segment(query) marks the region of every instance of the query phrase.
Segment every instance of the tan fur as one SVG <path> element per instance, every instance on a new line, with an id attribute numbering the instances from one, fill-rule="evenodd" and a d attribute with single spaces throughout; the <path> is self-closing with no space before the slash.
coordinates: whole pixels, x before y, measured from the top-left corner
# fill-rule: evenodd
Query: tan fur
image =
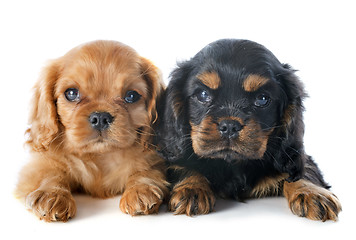
<path id="1" fill-rule="evenodd" d="M 283 119 L 282 117 L 283 126 L 286 128 L 290 128 L 290 127 L 293 123 L 293 117 L 296 113 L 297 109 L 295 105 L 291 104 L 289 105 L 288 105 L 284 112 Z"/>
<path id="2" fill-rule="evenodd" d="M 156 118 L 156 100 L 164 87 L 159 70 L 151 63 L 137 54 L 132 48 L 114 41 L 96 41 L 75 48 L 62 57 L 51 62 L 44 70 L 34 89 L 35 91 L 30 119 L 31 126 L 27 131 L 29 137 L 27 143 L 31 148 L 31 162 L 23 168 L 15 193 L 39 217 L 47 221 L 66 221 L 76 213 L 75 202 L 70 192 L 81 189 L 95 197 L 105 198 L 114 196 L 125 191 L 121 205 L 129 205 L 132 210 L 126 212 L 135 215 L 139 213 L 146 214 L 157 212 L 168 190 L 164 175 L 163 160 L 157 156 L 150 142 L 152 133 L 151 124 Z M 92 128 L 87 118 L 94 112 L 108 112 L 115 118 L 108 129 L 100 133 Z M 78 88 L 82 99 L 78 102 L 68 102 L 63 94 L 67 88 Z M 123 101 L 128 90 L 135 90 L 143 97 L 131 105 Z"/>
<path id="3" fill-rule="evenodd" d="M 211 191 L 208 180 L 204 177 L 197 173 L 191 176 L 186 178 L 180 182 L 175 185 L 172 191 L 168 206 L 169 211 L 172 211 L 176 214 L 186 214 L 189 216 L 199 214 L 207 214 L 212 211 L 215 204 L 215 197 L 213 192 Z M 195 199 L 194 202 L 190 200 Z"/>
<path id="4" fill-rule="evenodd" d="M 190 121 L 191 128 L 191 132 L 192 144 L 194 152 L 198 155 L 202 156 L 206 155 L 223 150 L 230 149 L 245 156 L 247 156 L 252 159 L 257 159 L 262 157 L 266 150 L 269 135 L 273 132 L 273 128 L 266 131 L 261 128 L 260 124 L 259 124 L 253 120 L 250 120 L 245 123 L 239 118 L 225 118 L 230 119 L 240 122 L 243 126 L 242 130 L 239 132 L 239 136 L 235 139 L 228 145 L 222 140 L 219 132 L 217 123 L 213 121 L 211 117 L 207 117 L 203 119 L 199 125 L 195 125 Z M 224 157 L 217 154 L 215 157 Z M 205 143 L 209 141 L 209 144 Z"/>
<path id="5" fill-rule="evenodd" d="M 202 83 L 211 89 L 216 89 L 220 86 L 221 80 L 217 73 L 215 72 L 206 72 L 199 74 L 197 77 Z"/>
<path id="6" fill-rule="evenodd" d="M 268 196 L 274 196 L 279 195 L 283 187 L 284 180 L 285 180 L 288 175 L 289 174 L 281 174 L 281 175 L 273 177 L 268 177 L 264 178 L 255 185 L 251 192 L 251 197 L 255 197 L 260 198 Z"/>
<path id="7" fill-rule="evenodd" d="M 205 117 L 199 125 L 195 125 L 191 122 L 190 121 L 191 128 L 191 132 L 192 146 L 196 154 L 202 154 L 206 152 L 206 150 L 204 146 L 204 141 L 202 140 L 215 140 L 219 141 L 220 139 L 220 135 L 218 131 L 217 130 L 217 125 L 213 122 L 211 117 Z M 209 134 L 204 134 L 207 133 Z"/>
<path id="8" fill-rule="evenodd" d="M 307 180 L 302 179 L 298 181 L 289 183 L 287 182 L 284 183 L 284 195 L 288 200 L 291 211 L 295 214 L 302 217 L 306 217 L 313 220 L 320 220 L 325 221 L 330 219 L 331 220 L 336 221 L 338 217 L 338 214 L 341 210 L 341 205 L 337 197 L 331 192 L 324 188 L 318 186 L 314 184 Z"/>
<path id="9" fill-rule="evenodd" d="M 264 77 L 255 74 L 251 74 L 244 80 L 243 85 L 244 90 L 248 92 L 252 92 L 256 91 L 262 86 L 268 82 L 268 79 Z"/>

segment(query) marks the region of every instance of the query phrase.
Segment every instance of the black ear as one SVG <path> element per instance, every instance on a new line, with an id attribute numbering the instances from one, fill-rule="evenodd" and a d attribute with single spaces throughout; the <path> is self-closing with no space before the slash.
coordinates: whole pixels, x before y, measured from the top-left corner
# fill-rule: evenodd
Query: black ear
<path id="1" fill-rule="evenodd" d="M 288 64 L 283 64 L 283 71 L 278 77 L 279 82 L 283 91 L 285 95 L 285 101 L 282 108 L 281 115 L 282 124 L 284 129 L 285 134 L 287 139 L 291 136 L 303 142 L 304 131 L 303 114 L 304 110 L 303 101 L 307 95 L 305 92 L 303 84 L 295 73 L 296 71 L 291 68 Z"/>
<path id="2" fill-rule="evenodd" d="M 156 136 L 155 143 L 158 147 L 158 151 L 162 154 L 164 158 L 170 161 L 175 161 L 183 157 L 183 153 L 187 152 L 186 149 L 190 147 L 190 127 L 188 115 L 189 109 L 186 93 L 186 85 L 190 75 L 192 67 L 190 61 L 181 63 L 171 74 L 169 79 L 171 79 L 165 92 L 158 104 L 158 119 L 159 119 L 155 125 Z"/>
<path id="3" fill-rule="evenodd" d="M 301 178 L 304 173 L 304 165 L 307 157 L 304 151 L 303 140 L 304 134 L 303 111 L 304 111 L 303 100 L 307 96 L 304 90 L 304 86 L 295 73 L 296 71 L 292 69 L 288 64 L 284 64 L 276 76 L 282 90 L 284 102 L 281 105 L 281 127 L 278 132 L 279 138 L 281 142 L 278 144 L 282 147 L 279 152 L 279 161 L 275 163 L 276 167 L 281 171 L 289 173 L 288 181 L 295 181 Z"/>

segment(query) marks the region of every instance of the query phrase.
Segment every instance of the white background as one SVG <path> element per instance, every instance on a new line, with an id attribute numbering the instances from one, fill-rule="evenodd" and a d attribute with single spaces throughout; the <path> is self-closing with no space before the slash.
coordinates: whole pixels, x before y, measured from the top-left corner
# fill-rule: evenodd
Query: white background
<path id="1" fill-rule="evenodd" d="M 17 1 L 0 2 L 0 139 L 1 143 L 0 192 L 0 239 L 65 239 L 87 238 L 114 239 L 203 239 L 207 237 L 239 239 L 263 237 L 269 239 L 326 239 L 355 237 L 355 183 L 355 112 L 356 106 L 355 85 L 355 42 L 355 8 L 350 1 L 211 1 L 128 1 Z M 141 55 L 150 59 L 160 67 L 167 83 L 170 71 L 175 67 L 176 61 L 190 58 L 208 43 L 221 38 L 241 38 L 254 40 L 266 46 L 283 62 L 290 63 L 294 68 L 299 70 L 298 74 L 303 81 L 310 96 L 306 101 L 305 121 L 306 125 L 305 148 L 316 160 L 343 206 L 338 222 L 316 222 L 295 216 L 289 211 L 285 198 L 273 198 L 253 200 L 242 203 L 221 200 L 217 202 L 216 212 L 199 217 L 175 216 L 162 207 L 159 215 L 134 217 L 123 214 L 118 208 L 119 197 L 105 200 L 96 199 L 86 196 L 75 196 L 78 209 L 76 218 L 66 223 L 46 223 L 37 219 L 12 196 L 19 169 L 28 161 L 28 153 L 23 146 L 32 87 L 46 61 L 60 56 L 75 46 L 85 42 L 100 39 L 118 40 L 135 48 Z"/>

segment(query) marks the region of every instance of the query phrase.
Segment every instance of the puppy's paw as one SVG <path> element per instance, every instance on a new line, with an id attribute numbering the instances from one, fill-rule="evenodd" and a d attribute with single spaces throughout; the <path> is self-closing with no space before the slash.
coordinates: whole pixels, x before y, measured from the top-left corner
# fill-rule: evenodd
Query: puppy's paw
<path id="1" fill-rule="evenodd" d="M 26 198 L 26 206 L 30 209 L 42 220 L 43 218 L 46 222 L 57 221 L 61 221 L 65 222 L 74 217 L 76 213 L 76 207 L 75 202 L 69 190 L 55 189 L 57 190 L 49 191 L 37 190 L 29 194 Z"/>
<path id="2" fill-rule="evenodd" d="M 340 202 L 336 196 L 331 192 L 323 188 L 310 184 L 297 189 L 288 199 L 290 210 L 295 214 L 299 216 L 308 218 L 314 220 L 319 220 L 323 221 L 330 220 L 336 221 L 338 218 L 338 214 L 342 209 Z"/>
<path id="3" fill-rule="evenodd" d="M 164 197 L 164 193 L 159 187 L 152 185 L 137 185 L 125 190 L 120 201 L 120 208 L 122 212 L 129 214 L 133 216 L 140 215 L 146 215 L 158 212 L 160 206 L 163 201 Z"/>
<path id="4" fill-rule="evenodd" d="M 215 197 L 212 191 L 208 188 L 202 188 L 184 185 L 173 189 L 170 200 L 168 204 L 168 209 L 176 214 L 185 214 L 189 216 L 197 215 L 202 214 L 207 214 L 212 211 L 215 204 Z"/>

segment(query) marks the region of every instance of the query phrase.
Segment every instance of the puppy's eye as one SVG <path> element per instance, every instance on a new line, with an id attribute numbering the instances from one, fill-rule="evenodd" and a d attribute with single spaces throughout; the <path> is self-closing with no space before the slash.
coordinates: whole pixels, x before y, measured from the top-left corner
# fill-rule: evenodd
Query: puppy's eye
<path id="1" fill-rule="evenodd" d="M 261 94 L 257 96 L 255 100 L 254 105 L 258 107 L 264 107 L 268 106 L 271 101 L 270 97 L 268 95 L 264 94 Z"/>
<path id="2" fill-rule="evenodd" d="M 126 103 L 133 103 L 137 101 L 141 98 L 141 96 L 138 92 L 130 90 L 130 91 L 127 92 L 124 99 Z"/>
<path id="3" fill-rule="evenodd" d="M 206 90 L 201 90 L 197 92 L 196 95 L 196 96 L 199 101 L 203 103 L 207 103 L 211 101 L 212 99 L 212 98 Z"/>
<path id="4" fill-rule="evenodd" d="M 74 88 L 68 88 L 64 93 L 65 96 L 67 100 L 71 102 L 78 101 L 80 100 L 80 97 L 79 90 Z"/>

